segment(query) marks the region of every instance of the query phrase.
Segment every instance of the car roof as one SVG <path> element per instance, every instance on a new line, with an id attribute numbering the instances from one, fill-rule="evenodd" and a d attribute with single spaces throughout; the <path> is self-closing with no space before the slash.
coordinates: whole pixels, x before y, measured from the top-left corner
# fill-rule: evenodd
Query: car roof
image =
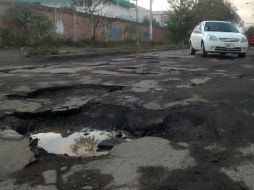
<path id="1" fill-rule="evenodd" d="M 209 22 L 219 22 L 230 23 L 232 23 L 228 21 L 224 21 L 212 20 L 206 20 L 208 21 L 203 21 L 204 23 Z"/>

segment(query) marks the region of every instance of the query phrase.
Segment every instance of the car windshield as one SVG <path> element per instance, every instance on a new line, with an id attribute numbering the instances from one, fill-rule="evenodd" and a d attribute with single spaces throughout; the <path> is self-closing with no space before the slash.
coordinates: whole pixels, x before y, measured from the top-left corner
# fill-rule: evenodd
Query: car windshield
<path id="1" fill-rule="evenodd" d="M 205 25 L 205 31 L 209 31 L 224 32 L 228 32 L 239 33 L 238 29 L 231 23 L 221 22 L 206 22 Z"/>

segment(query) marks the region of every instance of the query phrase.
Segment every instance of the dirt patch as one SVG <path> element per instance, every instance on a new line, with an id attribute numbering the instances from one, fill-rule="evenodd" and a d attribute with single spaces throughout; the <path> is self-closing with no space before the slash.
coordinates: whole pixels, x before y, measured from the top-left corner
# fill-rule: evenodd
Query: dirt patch
<path id="1" fill-rule="evenodd" d="M 145 167 L 138 169 L 141 175 L 140 180 L 140 189 L 143 190 L 155 190 L 153 189 L 160 190 L 247 190 L 248 188 L 244 185 L 240 183 L 234 182 L 228 177 L 224 174 L 223 174 L 215 167 L 200 166 L 196 166 L 185 170 L 175 170 L 170 172 L 162 168 L 154 167 Z"/>
<path id="2" fill-rule="evenodd" d="M 164 123 L 164 129 L 162 133 L 165 134 L 165 137 L 174 141 L 195 142 L 213 142 L 217 140 L 218 138 L 218 133 L 216 128 L 212 125 L 212 121 L 209 121 L 209 118 L 204 112 L 200 111 L 196 112 L 192 109 L 184 110 L 186 108 L 182 108 L 175 112 L 173 111 L 165 118 Z"/>
<path id="3" fill-rule="evenodd" d="M 162 137 L 172 141 L 195 142 L 207 144 L 213 143 L 217 141 L 228 146 L 239 146 L 253 141 L 254 130 L 253 127 L 254 121 L 252 117 L 246 116 L 242 113 L 237 111 L 231 110 L 228 108 L 213 107 L 205 105 L 192 105 L 190 106 L 180 107 L 172 109 L 167 111 L 167 115 L 164 120 L 162 126 L 156 131 L 154 131 L 149 135 Z"/>
<path id="4" fill-rule="evenodd" d="M 65 156 L 58 156 L 44 152 L 43 150 L 39 150 L 40 155 L 41 156 L 37 158 L 37 162 L 28 166 L 24 170 L 17 172 L 11 175 L 16 179 L 16 185 L 27 184 L 31 186 L 42 185 L 46 185 L 46 180 L 44 179 L 43 172 L 50 170 L 55 170 L 57 175 L 57 183 L 56 185 L 59 190 L 82 189 L 82 187 L 89 186 L 96 190 L 104 189 L 104 187 L 112 181 L 112 176 L 108 175 L 102 174 L 97 170 L 83 170 L 71 173 L 73 174 L 68 177 L 68 183 L 64 183 L 62 177 L 65 173 L 69 172 L 74 165 L 81 166 L 92 160 L 98 159 L 102 159 L 104 157 L 98 158 L 90 158 L 82 159 Z"/>

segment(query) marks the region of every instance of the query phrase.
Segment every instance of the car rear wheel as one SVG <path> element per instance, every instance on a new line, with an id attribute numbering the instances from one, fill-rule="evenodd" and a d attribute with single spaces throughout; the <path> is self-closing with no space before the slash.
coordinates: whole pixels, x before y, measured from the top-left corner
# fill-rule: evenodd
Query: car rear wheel
<path id="1" fill-rule="evenodd" d="M 246 54 L 247 53 L 239 53 L 238 56 L 240 58 L 245 58 Z"/>
<path id="2" fill-rule="evenodd" d="M 201 45 L 202 53 L 202 57 L 206 57 L 207 55 L 207 51 L 205 49 L 204 43 L 202 41 Z"/>
<path id="3" fill-rule="evenodd" d="M 190 49 L 190 53 L 191 55 L 195 55 L 196 51 L 195 50 L 192 46 L 191 42 L 189 43 Z"/>

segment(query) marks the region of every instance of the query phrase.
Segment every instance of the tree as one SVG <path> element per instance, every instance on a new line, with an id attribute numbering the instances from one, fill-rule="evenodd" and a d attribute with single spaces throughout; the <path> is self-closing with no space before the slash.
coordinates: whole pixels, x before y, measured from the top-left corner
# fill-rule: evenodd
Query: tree
<path id="1" fill-rule="evenodd" d="M 252 26 L 248 28 L 245 32 L 246 36 L 249 36 L 254 37 L 254 27 Z"/>
<path id="2" fill-rule="evenodd" d="M 170 8 L 168 25 L 169 29 L 172 33 L 175 44 L 176 43 L 182 42 L 186 40 L 194 26 L 200 22 L 206 20 L 219 20 L 230 21 L 242 25 L 242 21 L 239 15 L 237 14 L 236 9 L 228 0 L 168 0 Z"/>
<path id="3" fill-rule="evenodd" d="M 184 42 L 188 33 L 188 31 L 192 29 L 195 24 L 196 13 L 193 10 L 194 2 L 195 4 L 194 0 L 168 0 L 169 6 L 170 7 L 169 16 L 168 26 L 170 31 L 171 31 L 173 39 L 175 43 Z"/>
<path id="4" fill-rule="evenodd" d="M 9 47 L 15 45 L 16 45 L 16 39 L 13 33 L 14 32 L 6 28 L 1 29 L 0 27 L 0 48 L 4 48 Z"/>
<path id="5" fill-rule="evenodd" d="M 24 45 L 32 45 L 35 43 L 39 43 L 46 34 L 51 30 L 52 26 L 52 22 L 46 17 L 38 12 L 26 7 L 12 7 L 7 10 L 5 17 L 8 19 L 12 22 L 13 29 L 19 42 Z"/>
<path id="6" fill-rule="evenodd" d="M 89 18 L 91 29 L 91 39 L 92 45 L 95 40 L 95 38 L 96 30 L 100 21 L 100 11 L 106 7 L 109 4 L 110 0 L 71 0 L 71 7 L 74 7 L 76 11 L 77 6 L 78 7 L 86 6 L 85 7 L 84 11 L 88 14 L 89 14 Z"/>
<path id="7" fill-rule="evenodd" d="M 126 40 L 129 41 L 133 39 L 135 35 L 137 27 L 137 25 L 133 23 L 127 23 L 129 24 L 125 27 L 124 31 L 126 34 Z"/>
<path id="8" fill-rule="evenodd" d="M 199 1 L 195 4 L 193 9 L 197 12 L 199 16 L 197 18 L 199 22 L 205 20 L 218 20 L 229 21 L 240 24 L 242 21 L 240 17 L 236 11 L 237 11 L 235 7 L 232 4 L 232 3 L 226 0 L 197 0 Z"/>

